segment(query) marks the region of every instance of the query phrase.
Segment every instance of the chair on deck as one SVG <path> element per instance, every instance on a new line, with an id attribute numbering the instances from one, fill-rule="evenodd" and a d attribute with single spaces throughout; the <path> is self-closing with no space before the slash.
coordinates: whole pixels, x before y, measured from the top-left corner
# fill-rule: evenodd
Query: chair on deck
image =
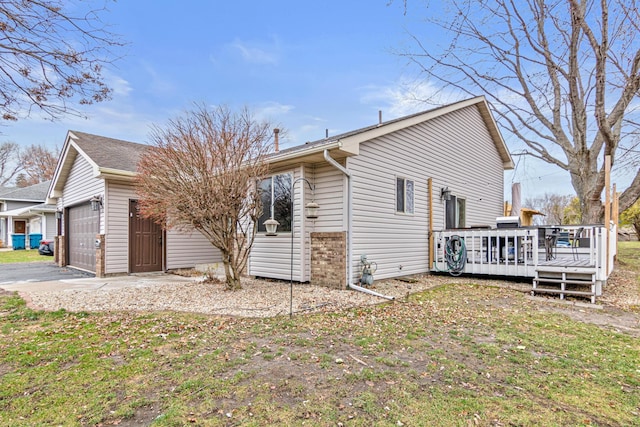
<path id="1" fill-rule="evenodd" d="M 573 237 L 573 239 L 571 243 L 572 254 L 574 260 L 578 260 L 579 256 L 578 251 L 578 249 L 580 245 L 580 237 L 584 230 L 584 227 L 579 227 L 576 231 Z"/>
<path id="2" fill-rule="evenodd" d="M 554 229 L 552 233 L 546 236 L 545 237 L 545 245 L 546 261 L 549 261 L 555 258 L 554 248 L 555 249 L 559 229 Z"/>

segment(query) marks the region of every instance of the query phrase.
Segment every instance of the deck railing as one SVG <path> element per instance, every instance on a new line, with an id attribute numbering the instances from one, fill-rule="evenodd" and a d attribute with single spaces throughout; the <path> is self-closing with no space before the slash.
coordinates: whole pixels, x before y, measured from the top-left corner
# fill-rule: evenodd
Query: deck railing
<path id="1" fill-rule="evenodd" d="M 458 264 L 459 273 L 497 275 L 523 277 L 534 277 L 536 270 L 539 266 L 551 263 L 561 266 L 578 266 L 594 269 L 598 280 L 606 280 L 612 270 L 616 247 L 615 242 L 616 229 L 613 225 L 607 234 L 604 226 L 597 225 L 587 226 L 566 226 L 488 229 L 462 229 L 438 231 L 434 233 L 434 271 L 450 271 L 452 266 L 447 254 L 449 240 L 453 240 L 452 244 L 464 247 L 466 260 L 462 269 Z"/>

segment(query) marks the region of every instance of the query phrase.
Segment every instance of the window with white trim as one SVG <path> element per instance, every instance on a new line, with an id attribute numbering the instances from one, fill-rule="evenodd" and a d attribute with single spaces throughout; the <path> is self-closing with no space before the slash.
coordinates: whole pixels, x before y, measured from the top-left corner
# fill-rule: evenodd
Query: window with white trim
<path id="1" fill-rule="evenodd" d="M 279 222 L 278 231 L 286 232 L 291 231 L 291 197 L 292 193 L 291 188 L 292 178 L 290 173 L 275 175 L 262 180 L 258 183 L 262 204 L 262 213 L 258 220 L 258 232 L 266 232 L 264 222 L 270 218 L 273 218 Z"/>
<path id="2" fill-rule="evenodd" d="M 397 177 L 396 180 L 396 212 L 408 214 L 414 214 L 414 181 L 405 178 Z"/>

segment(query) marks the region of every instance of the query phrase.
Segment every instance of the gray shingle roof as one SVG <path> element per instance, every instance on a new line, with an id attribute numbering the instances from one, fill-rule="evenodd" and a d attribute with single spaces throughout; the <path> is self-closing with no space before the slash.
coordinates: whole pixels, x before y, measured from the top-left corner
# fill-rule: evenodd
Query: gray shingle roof
<path id="1" fill-rule="evenodd" d="M 69 131 L 78 138 L 73 140 L 86 155 L 101 168 L 108 168 L 132 172 L 136 172 L 137 168 L 137 164 L 141 156 L 150 146 L 143 144 L 100 136 L 76 131 Z"/>
<path id="2" fill-rule="evenodd" d="M 7 200 L 14 200 L 37 201 L 45 201 L 47 194 L 51 181 L 47 181 L 27 187 L 10 189 L 6 192 L 0 193 L 0 199 Z"/>

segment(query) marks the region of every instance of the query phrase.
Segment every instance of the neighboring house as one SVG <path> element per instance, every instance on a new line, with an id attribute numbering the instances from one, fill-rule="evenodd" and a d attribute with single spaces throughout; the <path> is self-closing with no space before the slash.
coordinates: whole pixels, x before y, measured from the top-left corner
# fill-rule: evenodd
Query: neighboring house
<path id="1" fill-rule="evenodd" d="M 169 230 L 165 232 L 155 223 L 139 215 L 133 180 L 136 173 L 137 161 L 150 146 L 69 130 L 48 193 L 49 202 L 56 204 L 61 217 L 61 232 L 56 241 L 57 260 L 60 265 L 67 265 L 93 272 L 98 276 L 157 271 L 190 267 L 204 263 L 215 263 L 221 260 L 219 252 L 198 231 L 191 234 Z"/>
<path id="2" fill-rule="evenodd" d="M 46 181 L 32 186 L 20 188 L 3 188 L 0 192 L 0 247 L 14 247 L 14 240 L 19 240 L 15 248 L 36 247 L 41 239 L 52 240 L 57 233 L 55 213 L 56 207 L 45 203 L 50 181 Z"/>
<path id="3" fill-rule="evenodd" d="M 249 261 L 249 275 L 289 280 L 293 263 L 293 280 L 343 288 L 358 281 L 361 271 L 361 255 L 377 264 L 375 280 L 429 272 L 429 235 L 432 230 L 462 228 L 477 225 L 495 225 L 496 218 L 503 215 L 504 170 L 513 168 L 513 162 L 484 97 L 471 99 L 273 153 L 268 159 L 273 176 L 262 182 L 264 211 Z M 313 199 L 320 206 L 317 220 L 304 219 L 303 207 Z M 272 216 L 280 223 L 277 236 L 267 236 L 262 222 Z M 293 239 L 291 233 L 291 213 L 289 193 L 294 197 Z M 315 188 L 314 192 L 300 179 L 305 177 Z"/>

